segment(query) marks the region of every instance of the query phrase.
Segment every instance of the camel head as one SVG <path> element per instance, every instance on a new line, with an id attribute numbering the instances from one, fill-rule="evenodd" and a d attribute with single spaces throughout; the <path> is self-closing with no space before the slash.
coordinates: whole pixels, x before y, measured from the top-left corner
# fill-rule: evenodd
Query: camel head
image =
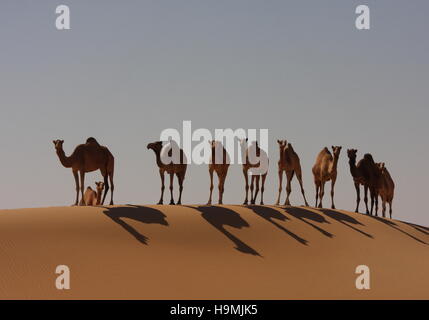
<path id="1" fill-rule="evenodd" d="M 342 147 L 340 146 L 333 146 L 331 147 L 335 158 L 338 158 L 340 154 Z"/>
<path id="2" fill-rule="evenodd" d="M 383 162 L 379 163 L 376 163 L 376 164 L 382 173 L 384 173 L 386 169 L 385 167 L 385 163 Z"/>
<path id="3" fill-rule="evenodd" d="M 104 188 L 104 183 L 102 182 L 95 182 L 97 191 L 97 194 L 102 194 L 102 192 Z"/>
<path id="4" fill-rule="evenodd" d="M 57 150 L 62 150 L 63 148 L 63 146 L 64 140 L 53 140 L 53 144 L 54 144 L 56 150 L 59 151 Z"/>
<path id="5" fill-rule="evenodd" d="M 356 149 L 349 149 L 348 148 L 347 153 L 349 159 L 354 161 L 354 159 L 355 161 L 357 156 L 357 152 L 358 150 Z"/>
<path id="6" fill-rule="evenodd" d="M 163 146 L 162 141 L 155 141 L 157 142 L 150 143 L 147 145 L 147 149 L 151 149 L 156 153 L 161 151 L 162 147 Z"/>
<path id="7" fill-rule="evenodd" d="M 277 142 L 279 146 L 280 150 L 281 150 L 285 149 L 288 144 L 287 145 L 287 140 L 277 140 Z"/>

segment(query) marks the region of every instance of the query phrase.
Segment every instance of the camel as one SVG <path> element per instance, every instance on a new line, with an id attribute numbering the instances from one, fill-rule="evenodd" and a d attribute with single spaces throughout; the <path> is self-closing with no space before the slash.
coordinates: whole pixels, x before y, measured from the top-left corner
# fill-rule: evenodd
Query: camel
<path id="1" fill-rule="evenodd" d="M 337 166 L 339 157 L 342 147 L 340 146 L 332 146 L 333 156 L 327 147 L 326 147 L 320 151 L 316 159 L 316 161 L 312 169 L 316 191 L 316 202 L 315 207 L 323 208 L 322 199 L 323 199 L 325 184 L 327 181 L 331 180 L 331 199 L 332 203 L 331 208 L 335 210 L 334 197 L 334 188 L 337 176 Z M 318 198 L 320 195 L 320 201 L 318 206 Z"/>
<path id="2" fill-rule="evenodd" d="M 291 144 L 284 140 L 276 140 L 279 146 L 280 156 L 278 163 L 279 189 L 276 205 L 279 205 L 281 196 L 282 186 L 283 172 L 285 172 L 287 180 L 287 184 L 286 188 L 287 196 L 285 201 L 285 205 L 290 205 L 290 201 L 289 199 L 291 191 L 291 182 L 295 174 L 300 184 L 303 199 L 304 197 L 305 206 L 309 206 L 305 196 L 305 192 L 303 187 L 302 174 L 299 156 L 297 154 L 294 150 Z"/>
<path id="3" fill-rule="evenodd" d="M 386 206 L 386 202 L 389 203 L 389 210 L 390 220 L 392 217 L 392 200 L 393 202 L 395 184 L 389 172 L 385 166 L 385 163 L 376 163 L 380 170 L 380 180 L 378 186 L 378 193 L 382 201 L 382 216 L 385 217 Z"/>
<path id="4" fill-rule="evenodd" d="M 153 150 L 156 156 L 156 161 L 159 171 L 161 182 L 161 196 L 158 204 L 163 204 L 163 198 L 165 187 L 164 181 L 165 171 L 170 177 L 170 205 L 175 205 L 173 194 L 173 185 L 174 175 L 176 175 L 179 183 L 179 198 L 176 204 L 181 205 L 182 198 L 183 184 L 185 178 L 187 167 L 187 161 L 184 153 L 172 139 L 164 145 L 162 141 L 156 141 L 147 145 L 147 149 Z"/>
<path id="5" fill-rule="evenodd" d="M 114 166 L 114 157 L 107 147 L 100 145 L 95 138 L 91 137 L 87 139 L 85 144 L 78 145 L 70 156 L 66 156 L 63 147 L 64 140 L 53 140 L 57 155 L 62 165 L 67 168 L 71 168 L 75 180 L 76 190 L 76 200 L 74 205 L 78 205 L 79 201 L 79 190 L 80 188 L 82 199 L 84 198 L 84 183 L 85 173 L 95 171 L 99 169 L 104 179 L 104 184 L 105 188 L 103 198 L 101 202 L 103 206 L 109 187 L 108 177 L 110 181 L 111 195 L 110 205 L 113 205 L 113 198 L 114 186 L 113 182 Z M 80 174 L 80 187 L 79 184 L 79 179 L 78 174 Z"/>
<path id="6" fill-rule="evenodd" d="M 101 197 L 104 187 L 104 183 L 102 182 L 95 182 L 96 186 L 96 190 L 93 190 L 89 185 L 87 188 L 84 194 L 84 198 L 81 199 L 81 201 L 80 205 L 93 206 L 95 206 L 100 205 L 101 201 Z"/>
<path id="7" fill-rule="evenodd" d="M 212 201 L 212 194 L 214 186 L 213 183 L 213 173 L 216 172 L 218 179 L 219 198 L 218 203 L 222 205 L 223 201 L 224 185 L 230 163 L 230 159 L 228 154 L 220 141 L 209 141 L 211 149 L 211 156 L 209 162 L 210 186 L 210 195 L 208 200 L 207 205 L 211 205 Z"/>
<path id="8" fill-rule="evenodd" d="M 373 175 L 371 173 L 374 169 L 374 164 L 372 160 L 372 156 L 366 154 L 363 159 L 360 160 L 356 166 L 357 149 L 348 149 L 347 152 L 349 160 L 350 171 L 353 178 L 357 196 L 355 213 L 359 212 L 360 196 L 360 185 L 364 185 L 364 200 L 366 208 L 366 213 L 369 214 L 368 203 L 368 190 L 371 184 L 373 185 L 372 179 Z"/>
<path id="9" fill-rule="evenodd" d="M 264 204 L 263 197 L 265 186 L 265 181 L 267 176 L 269 160 L 266 152 L 260 148 L 257 141 L 253 141 L 249 147 L 248 144 L 248 139 L 247 138 L 241 139 L 239 141 L 241 147 L 243 163 L 242 168 L 245 181 L 245 190 L 246 196 L 243 204 L 248 205 L 249 178 L 249 174 L 251 177 L 251 183 L 250 187 L 251 195 L 251 204 L 255 204 L 256 200 L 259 190 L 259 183 L 261 178 L 261 197 L 260 204 L 263 205 Z M 255 193 L 253 193 L 255 184 L 256 184 L 256 188 Z M 256 157 L 255 161 L 251 161 L 253 157 Z"/>

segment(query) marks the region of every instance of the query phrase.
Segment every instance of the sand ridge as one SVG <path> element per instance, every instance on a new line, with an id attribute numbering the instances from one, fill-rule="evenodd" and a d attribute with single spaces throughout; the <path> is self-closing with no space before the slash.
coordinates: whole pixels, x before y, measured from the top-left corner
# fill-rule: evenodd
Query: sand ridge
<path id="1" fill-rule="evenodd" d="M 399 221 L 336 210 L 302 207 L 222 205 L 216 206 L 125 205 L 97 207 L 58 207 L 10 210 L 0 210 L 0 298 L 7 299 L 256 299 L 429 299 L 429 228 Z M 57 290 L 55 286 L 55 269 L 57 265 L 68 265 L 71 272 L 71 290 Z M 355 286 L 355 268 L 363 263 L 371 270 L 371 290 L 357 290 Z"/>

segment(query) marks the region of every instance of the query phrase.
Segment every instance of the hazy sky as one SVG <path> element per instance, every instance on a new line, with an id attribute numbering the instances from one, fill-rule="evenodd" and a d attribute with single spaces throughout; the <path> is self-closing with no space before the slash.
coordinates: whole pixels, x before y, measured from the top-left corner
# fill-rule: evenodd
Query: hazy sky
<path id="1" fill-rule="evenodd" d="M 194 128 L 269 128 L 269 153 L 271 160 L 266 186 L 266 204 L 275 203 L 278 185 L 277 170 L 278 153 L 276 138 L 289 139 L 301 159 L 306 193 L 310 204 L 314 204 L 314 188 L 311 169 L 317 154 L 324 146 L 342 145 L 336 190 L 336 208 L 354 210 L 355 192 L 347 161 L 346 148 L 357 148 L 359 160 L 366 152 L 372 153 L 376 161 L 384 161 L 396 183 L 394 218 L 429 225 L 429 216 L 426 206 L 428 174 L 428 98 L 429 4 L 427 0 L 402 1 L 382 0 L 373 1 L 233 0 L 43 1 L 1 0 L 0 5 L 0 102 L 2 113 L 0 124 L 1 165 L 0 170 L 0 208 L 9 208 L 69 205 L 74 202 L 75 192 L 71 170 L 62 167 L 54 151 L 53 139 L 64 139 L 65 154 L 70 154 L 76 145 L 93 136 L 109 147 L 116 159 L 115 178 L 115 203 L 153 204 L 159 200 L 160 184 L 154 154 L 146 149 L 147 143 L 158 139 L 162 129 L 181 128 L 183 120 L 191 120 Z M 188 169 L 183 197 L 184 203 L 206 203 L 209 193 L 209 178 L 206 166 L 192 166 Z M 224 203 L 243 203 L 244 184 L 240 165 L 230 167 L 225 187 Z M 55 27 L 55 7 L 61 4 L 70 5 L 72 30 L 59 32 Z M 369 4 L 371 11 L 371 30 L 359 32 L 355 27 L 355 7 L 360 4 Z M 302 205 L 298 182 L 293 180 L 292 204 Z M 87 175 L 86 183 L 93 185 L 100 174 Z M 327 192 L 325 206 L 331 205 Z"/>

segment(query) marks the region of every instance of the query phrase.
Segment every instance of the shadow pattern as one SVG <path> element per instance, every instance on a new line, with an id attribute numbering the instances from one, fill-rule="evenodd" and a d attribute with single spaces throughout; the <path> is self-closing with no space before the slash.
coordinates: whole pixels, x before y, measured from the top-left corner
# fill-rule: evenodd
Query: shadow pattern
<path id="1" fill-rule="evenodd" d="M 252 248 L 241 240 L 226 230 L 224 226 L 229 226 L 240 229 L 245 227 L 249 227 L 249 224 L 236 212 L 230 209 L 220 206 L 196 206 L 198 207 L 188 206 L 191 208 L 199 211 L 204 219 L 211 225 L 224 235 L 235 244 L 235 249 L 243 253 L 257 256 L 261 256 L 256 250 Z"/>
<path id="2" fill-rule="evenodd" d="M 158 210 L 150 207 L 143 206 L 127 205 L 128 206 L 114 207 L 103 207 L 106 209 L 103 213 L 127 231 L 133 236 L 141 243 L 147 245 L 149 239 L 123 220 L 125 218 L 132 219 L 139 222 L 147 224 L 158 224 L 168 226 L 168 223 L 165 218 L 166 218 L 165 214 Z"/>
<path id="3" fill-rule="evenodd" d="M 283 231 L 294 239 L 300 243 L 304 245 L 307 245 L 308 241 L 300 237 L 283 226 L 277 223 L 277 222 L 273 219 L 282 221 L 291 220 L 283 214 L 277 210 L 266 206 L 252 205 L 248 206 L 245 207 L 251 210 L 259 216 L 264 219 L 271 223 L 279 229 Z"/>
<path id="4" fill-rule="evenodd" d="M 309 225 L 321 233 L 325 236 L 331 238 L 333 238 L 333 234 L 319 227 L 313 223 L 307 220 L 310 220 L 319 223 L 325 223 L 329 224 L 329 221 L 328 221 L 321 215 L 312 211 L 299 207 L 292 207 L 286 206 L 288 207 L 283 207 L 286 213 L 287 213 L 292 216 Z"/>
<path id="5" fill-rule="evenodd" d="M 365 232 L 353 226 L 354 225 L 359 225 L 364 226 L 364 224 L 363 224 L 354 218 L 350 216 L 335 210 L 327 209 L 318 209 L 319 211 L 323 213 L 327 216 L 352 229 L 355 231 L 360 233 L 365 236 L 370 238 L 374 238 L 372 235 Z"/>
<path id="6" fill-rule="evenodd" d="M 375 216 L 368 216 L 387 225 L 404 234 L 418 242 L 427 245 L 427 243 L 422 240 L 421 240 L 405 231 L 399 228 L 397 224 L 390 220 L 383 218 Z"/>

